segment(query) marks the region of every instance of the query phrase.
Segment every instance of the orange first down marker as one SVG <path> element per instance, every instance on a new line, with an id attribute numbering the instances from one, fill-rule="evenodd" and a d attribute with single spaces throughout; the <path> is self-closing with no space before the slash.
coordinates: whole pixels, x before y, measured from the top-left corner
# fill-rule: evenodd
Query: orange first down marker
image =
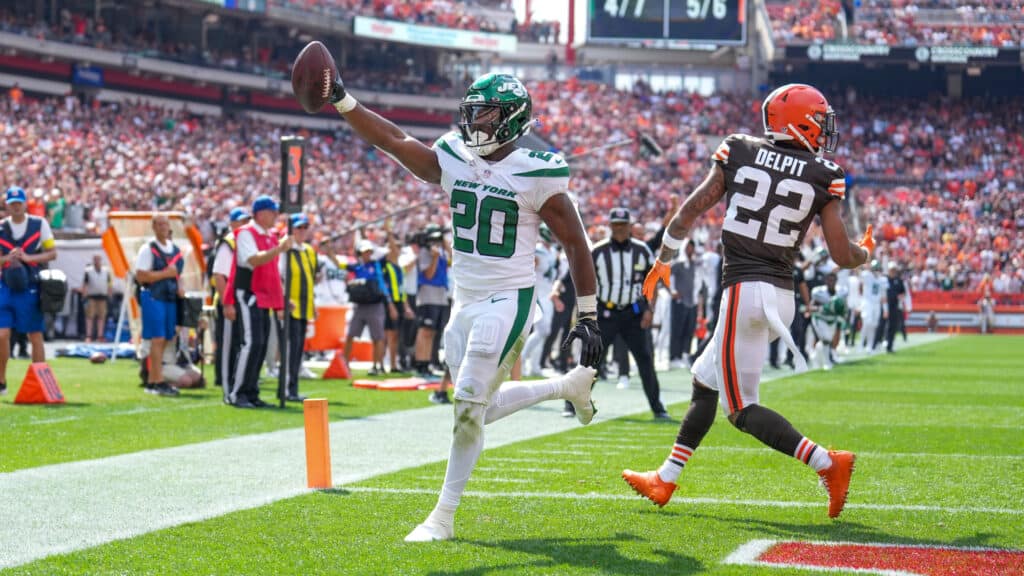
<path id="1" fill-rule="evenodd" d="M 307 487 L 317 489 L 327 489 L 333 487 L 331 471 L 329 436 L 328 401 L 324 399 L 306 399 L 304 403 L 305 435 L 307 470 Z"/>

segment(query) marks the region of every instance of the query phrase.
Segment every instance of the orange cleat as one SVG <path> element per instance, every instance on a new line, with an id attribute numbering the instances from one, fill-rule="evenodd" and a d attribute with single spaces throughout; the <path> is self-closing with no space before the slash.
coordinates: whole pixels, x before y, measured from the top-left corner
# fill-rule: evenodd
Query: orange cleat
<path id="1" fill-rule="evenodd" d="M 622 472 L 623 479 L 639 494 L 647 498 L 660 507 L 664 507 L 670 499 L 678 484 L 662 481 L 656 471 L 642 472 L 637 472 L 627 469 Z"/>
<path id="2" fill-rule="evenodd" d="M 854 469 L 855 456 L 852 452 L 831 450 L 828 452 L 833 464 L 827 469 L 818 472 L 822 484 L 829 493 L 829 507 L 828 514 L 831 519 L 839 516 L 846 503 L 850 480 Z"/>

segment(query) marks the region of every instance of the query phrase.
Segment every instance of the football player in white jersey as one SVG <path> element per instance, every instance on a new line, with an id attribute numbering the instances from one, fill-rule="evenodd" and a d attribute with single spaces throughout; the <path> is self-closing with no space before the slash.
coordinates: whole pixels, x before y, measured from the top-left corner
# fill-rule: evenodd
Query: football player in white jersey
<path id="1" fill-rule="evenodd" d="M 881 273 L 881 263 L 877 260 L 873 260 L 869 269 L 863 270 L 860 275 L 862 286 L 861 316 L 863 324 L 862 329 L 864 351 L 870 354 L 874 352 L 876 345 L 876 335 L 883 311 L 883 299 L 885 295 L 882 284 L 884 278 Z"/>
<path id="2" fill-rule="evenodd" d="M 522 351 L 522 371 L 524 376 L 540 376 L 543 362 L 542 353 L 544 343 L 551 331 L 554 312 L 553 302 L 550 297 L 555 280 L 559 277 L 559 255 L 551 244 L 552 239 L 550 229 L 542 225 L 540 231 L 540 241 L 537 245 L 536 252 L 536 273 L 537 279 L 535 297 L 539 309 L 538 313 L 540 317 L 535 320 L 532 331 L 527 339 Z"/>
<path id="3" fill-rule="evenodd" d="M 455 295 L 451 317 L 445 331 L 446 358 L 455 386 L 453 439 L 443 487 L 437 504 L 432 513 L 405 538 L 409 543 L 453 538 L 454 515 L 467 481 L 483 447 L 484 425 L 544 400 L 564 399 L 574 403 L 580 423 L 589 423 L 595 411 L 589 394 L 603 347 L 596 319 L 596 275 L 580 215 L 567 195 L 569 168 L 560 155 L 517 148 L 514 143 L 531 128 L 532 100 L 521 82 L 511 75 L 485 74 L 470 86 L 460 105 L 459 130 L 444 134 L 430 147 L 413 138 L 392 123 L 359 104 L 336 77 L 329 100 L 359 136 L 401 163 L 417 178 L 440 185 L 448 197 L 452 215 Z M 546 223 L 565 250 L 577 292 L 577 320 L 563 347 L 578 339 L 581 343 L 580 366 L 562 377 L 539 381 L 502 383 L 521 351 L 535 306 L 535 252 L 541 223 Z"/>

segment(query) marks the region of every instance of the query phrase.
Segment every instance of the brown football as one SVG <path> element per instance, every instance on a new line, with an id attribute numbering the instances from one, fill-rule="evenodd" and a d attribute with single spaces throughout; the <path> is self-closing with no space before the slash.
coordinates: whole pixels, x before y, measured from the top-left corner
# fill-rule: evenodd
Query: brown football
<path id="1" fill-rule="evenodd" d="M 293 63 L 291 80 L 294 93 L 299 103 L 307 113 L 315 114 L 327 103 L 337 70 L 335 63 L 328 49 L 320 41 L 312 41 L 300 52 Z"/>

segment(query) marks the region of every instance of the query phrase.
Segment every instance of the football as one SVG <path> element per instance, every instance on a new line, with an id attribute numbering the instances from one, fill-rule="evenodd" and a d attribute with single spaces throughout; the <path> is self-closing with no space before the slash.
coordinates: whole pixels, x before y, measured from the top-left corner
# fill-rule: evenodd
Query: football
<path id="1" fill-rule="evenodd" d="M 105 353 L 97 351 L 92 354 L 89 358 L 89 361 L 94 364 L 101 364 L 106 362 L 108 358 Z"/>
<path id="2" fill-rule="evenodd" d="M 293 63 L 291 76 L 293 91 L 302 108 L 309 114 L 315 114 L 327 103 L 334 78 L 338 75 L 334 60 L 327 48 L 319 41 L 312 41 L 300 52 Z"/>

